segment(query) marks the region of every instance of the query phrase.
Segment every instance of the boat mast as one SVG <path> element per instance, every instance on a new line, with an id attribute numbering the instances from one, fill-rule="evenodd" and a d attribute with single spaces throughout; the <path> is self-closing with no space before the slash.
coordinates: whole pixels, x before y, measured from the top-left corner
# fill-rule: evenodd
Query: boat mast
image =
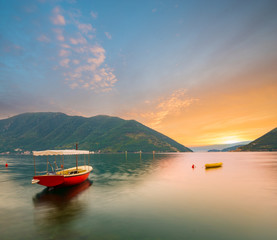
<path id="1" fill-rule="evenodd" d="M 33 154 L 34 166 L 34 174 L 36 177 L 36 169 L 35 160 L 35 156 Z"/>
<path id="2" fill-rule="evenodd" d="M 76 169 L 78 172 L 78 155 L 76 155 Z M 78 143 L 76 143 L 76 150 L 78 150 Z"/>

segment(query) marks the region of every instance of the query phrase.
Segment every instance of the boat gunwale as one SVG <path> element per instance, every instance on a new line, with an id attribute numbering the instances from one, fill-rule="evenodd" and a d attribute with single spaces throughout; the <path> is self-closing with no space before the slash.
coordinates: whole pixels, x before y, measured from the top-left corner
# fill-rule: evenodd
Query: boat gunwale
<path id="1" fill-rule="evenodd" d="M 40 175 L 36 175 L 33 177 L 46 176 L 50 176 L 48 177 L 55 176 L 62 176 L 67 178 L 69 177 L 80 176 L 91 172 L 94 169 L 90 166 L 88 165 L 84 165 L 82 166 L 78 166 L 78 170 L 80 168 L 82 168 L 82 172 L 77 173 L 73 174 L 63 174 L 63 171 L 69 171 L 76 170 L 77 171 L 76 167 L 74 167 L 66 169 L 60 171 L 55 173 L 56 174 L 48 174 Z M 84 169 L 84 168 L 88 168 L 89 169 Z M 59 174 L 60 173 L 62 174 Z"/>

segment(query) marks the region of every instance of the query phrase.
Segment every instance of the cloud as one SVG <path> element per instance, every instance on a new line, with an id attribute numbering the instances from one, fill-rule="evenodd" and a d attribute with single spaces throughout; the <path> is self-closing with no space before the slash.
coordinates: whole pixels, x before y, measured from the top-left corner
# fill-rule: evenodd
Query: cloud
<path id="1" fill-rule="evenodd" d="M 74 65 L 75 64 L 79 66 L 76 68 L 71 68 L 71 71 L 65 73 L 67 80 L 71 88 L 75 89 L 76 88 L 81 88 L 91 90 L 98 92 L 108 92 L 112 90 L 115 84 L 118 80 L 114 74 L 114 69 L 110 68 L 104 64 L 105 60 L 105 49 L 99 45 L 95 45 L 90 47 L 87 46 L 83 47 L 85 51 L 91 55 L 87 58 L 86 62 L 75 59 L 73 61 Z"/>
<path id="2" fill-rule="evenodd" d="M 90 39 L 92 39 L 96 36 L 92 35 L 89 35 L 87 37 Z"/>
<path id="3" fill-rule="evenodd" d="M 156 106 L 156 110 L 155 112 L 150 114 L 152 118 L 153 116 L 152 126 L 156 126 L 160 124 L 163 120 L 169 116 L 178 115 L 183 112 L 184 109 L 188 107 L 193 103 L 199 100 L 200 99 L 190 98 L 187 95 L 187 90 L 185 89 L 179 89 L 174 92 L 169 96 L 160 100 L 159 101 Z"/>
<path id="4" fill-rule="evenodd" d="M 60 62 L 60 66 L 68 68 L 69 67 L 68 63 L 69 65 L 70 59 L 66 58 L 67 59 L 62 59 Z"/>
<path id="5" fill-rule="evenodd" d="M 72 44 L 76 45 L 79 44 L 86 44 L 87 42 L 87 41 L 84 37 L 80 36 L 79 38 L 70 38 L 71 45 Z"/>
<path id="6" fill-rule="evenodd" d="M 108 39 L 112 39 L 112 37 L 110 33 L 106 32 L 105 33 L 105 34 Z"/>
<path id="7" fill-rule="evenodd" d="M 71 53 L 69 51 L 62 49 L 61 49 L 59 53 L 60 58 L 61 57 L 67 56 Z"/>
<path id="8" fill-rule="evenodd" d="M 66 22 L 64 16 L 60 14 L 61 11 L 59 7 L 55 7 L 52 12 L 54 14 L 51 16 L 51 20 L 54 25 L 66 25 Z"/>
<path id="9" fill-rule="evenodd" d="M 70 49 L 72 47 L 70 45 L 66 44 L 61 44 L 61 47 Z"/>
<path id="10" fill-rule="evenodd" d="M 70 84 L 70 88 L 73 89 L 77 88 L 78 87 L 79 87 L 78 83 L 74 82 L 75 83 Z"/>
<path id="11" fill-rule="evenodd" d="M 127 116 L 133 118 L 141 120 L 142 122 L 146 122 L 149 126 L 156 128 L 160 126 L 167 118 L 179 116 L 181 114 L 190 106 L 194 103 L 200 99 L 188 97 L 186 89 L 180 89 L 175 91 L 169 95 L 159 99 L 152 102 L 148 100 L 144 101 L 144 107 L 140 107 L 143 109 L 143 112 L 139 112 L 137 111 L 128 113 Z"/>
<path id="12" fill-rule="evenodd" d="M 88 32 L 94 32 L 96 31 L 92 26 L 91 24 L 83 24 L 79 23 L 78 25 L 78 29 L 83 33 L 88 34 Z"/>
<path id="13" fill-rule="evenodd" d="M 65 21 L 64 17 L 61 15 L 57 15 L 56 17 L 52 18 L 52 22 L 57 25 L 65 25 L 66 24 Z"/>
<path id="14" fill-rule="evenodd" d="M 43 42 L 50 42 L 50 40 L 47 36 L 42 34 L 43 35 L 40 35 L 37 39 L 38 41 Z"/>
<path id="15" fill-rule="evenodd" d="M 12 42 L 6 39 L 4 39 L 0 34 L 0 56 L 3 53 L 17 56 L 22 54 L 24 49 L 19 45 L 15 44 Z"/>
<path id="16" fill-rule="evenodd" d="M 95 12 L 91 11 L 90 14 L 95 20 L 98 16 L 99 15 Z"/>
<path id="17" fill-rule="evenodd" d="M 99 67 L 105 60 L 105 50 L 101 47 L 97 46 L 93 46 L 95 47 L 90 48 L 91 53 L 93 53 L 94 57 L 88 59 L 88 63 L 90 63 L 94 65 L 96 65 L 96 67 Z"/>
<path id="18" fill-rule="evenodd" d="M 57 50 L 57 56 L 59 58 L 59 68 L 57 65 L 56 70 L 63 71 L 64 81 L 71 89 L 83 89 L 92 90 L 96 92 L 107 92 L 112 91 L 117 81 L 118 81 L 114 73 L 114 69 L 105 64 L 106 56 L 106 52 L 104 48 L 93 39 L 97 37 L 93 35 L 97 30 L 89 23 L 81 22 L 82 15 L 78 9 L 75 9 L 74 12 L 67 12 L 63 11 L 69 19 L 66 27 L 61 27 L 53 29 L 54 32 L 58 41 L 62 41 L 63 43 L 57 45 L 61 48 Z M 65 21 L 63 21 L 61 17 L 62 10 L 59 6 L 52 10 L 52 16 L 51 20 L 54 25 L 65 25 Z M 98 14 L 91 12 L 91 17 L 96 18 Z M 111 35 L 107 32 L 104 34 L 111 40 Z"/>
<path id="19" fill-rule="evenodd" d="M 59 41 L 64 41 L 65 39 L 63 35 L 58 35 L 57 38 Z"/>
<path id="20" fill-rule="evenodd" d="M 157 108 L 160 109 L 170 112 L 178 112 L 187 107 L 193 102 L 197 99 L 187 98 L 186 92 L 188 91 L 185 89 L 179 89 L 174 92 L 168 97 L 163 100 L 158 104 Z"/>
<path id="21" fill-rule="evenodd" d="M 52 30 L 56 33 L 57 40 L 62 41 L 62 42 L 66 40 L 65 39 L 63 33 L 63 29 L 57 28 Z"/>

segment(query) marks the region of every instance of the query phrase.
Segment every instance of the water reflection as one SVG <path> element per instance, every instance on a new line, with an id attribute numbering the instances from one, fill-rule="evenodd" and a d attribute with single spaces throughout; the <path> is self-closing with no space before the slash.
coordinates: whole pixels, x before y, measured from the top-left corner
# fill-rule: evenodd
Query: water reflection
<path id="1" fill-rule="evenodd" d="M 57 189 L 50 192 L 38 185 L 33 185 L 29 182 L 33 174 L 33 160 L 31 156 L 19 159 L 15 155 L 8 160 L 9 168 L 0 167 L 1 194 L 0 199 L 0 223 L 1 239 L 68 239 L 160 239 L 164 240 L 173 239 L 223 239 L 227 240 L 240 239 L 250 240 L 270 239 L 275 240 L 277 235 L 276 219 L 277 211 L 277 153 L 191 153 L 169 154 L 128 154 L 128 159 L 123 154 L 96 154 L 91 157 L 91 164 L 94 169 L 90 177 L 94 182 L 88 181 L 80 185 L 65 189 Z M 205 164 L 210 162 L 223 162 L 223 168 L 205 170 Z M 38 163 L 38 167 L 45 169 L 45 165 Z M 74 164 L 75 158 L 67 164 Z M 196 166 L 193 170 L 192 163 Z"/>
<path id="2" fill-rule="evenodd" d="M 222 168 L 222 166 L 218 167 L 210 168 L 205 168 L 205 171 L 206 173 L 211 172 L 218 171 L 222 171 L 223 166 Z"/>
<path id="3" fill-rule="evenodd" d="M 159 166 L 159 161 L 167 156 L 161 156 L 158 159 L 154 160 L 152 154 L 139 154 L 127 153 L 129 154 L 123 153 L 125 154 L 113 154 L 115 155 L 106 154 L 93 156 L 92 163 L 93 161 L 93 178 L 98 185 L 101 184 L 110 185 L 115 183 L 136 180 L 144 176 L 149 174 Z"/>
<path id="4" fill-rule="evenodd" d="M 92 185 L 92 181 L 88 179 L 86 181 L 78 185 L 71 187 L 63 188 L 59 188 L 50 190 L 46 188 L 42 191 L 33 197 L 33 203 L 36 210 L 36 217 L 38 221 L 42 220 L 49 224 L 63 223 L 67 223 L 71 221 L 80 215 L 85 209 L 85 204 L 81 201 L 78 200 L 77 196 L 84 192 Z"/>

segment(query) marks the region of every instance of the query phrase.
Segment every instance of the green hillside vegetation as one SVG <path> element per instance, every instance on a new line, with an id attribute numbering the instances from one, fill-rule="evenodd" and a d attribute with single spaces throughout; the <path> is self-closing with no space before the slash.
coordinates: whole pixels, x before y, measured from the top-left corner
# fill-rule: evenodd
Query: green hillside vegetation
<path id="1" fill-rule="evenodd" d="M 116 117 L 102 116 L 97 116 L 88 118 L 77 116 L 71 116 L 61 113 L 25 113 L 6 119 L 0 121 L 0 152 L 13 151 L 18 148 L 30 151 L 35 150 L 56 149 L 73 148 L 77 141 L 80 149 L 86 149 L 94 151 L 109 152 L 121 152 L 125 151 L 136 152 L 138 151 L 149 152 L 155 151 L 160 152 L 174 152 L 178 151 L 182 152 L 191 151 L 191 150 L 173 140 L 168 137 L 133 120 L 124 120 Z"/>
<path id="2" fill-rule="evenodd" d="M 237 151 L 277 151 L 277 128 L 275 128 L 261 137 L 250 143 L 244 146 L 238 148 Z"/>

